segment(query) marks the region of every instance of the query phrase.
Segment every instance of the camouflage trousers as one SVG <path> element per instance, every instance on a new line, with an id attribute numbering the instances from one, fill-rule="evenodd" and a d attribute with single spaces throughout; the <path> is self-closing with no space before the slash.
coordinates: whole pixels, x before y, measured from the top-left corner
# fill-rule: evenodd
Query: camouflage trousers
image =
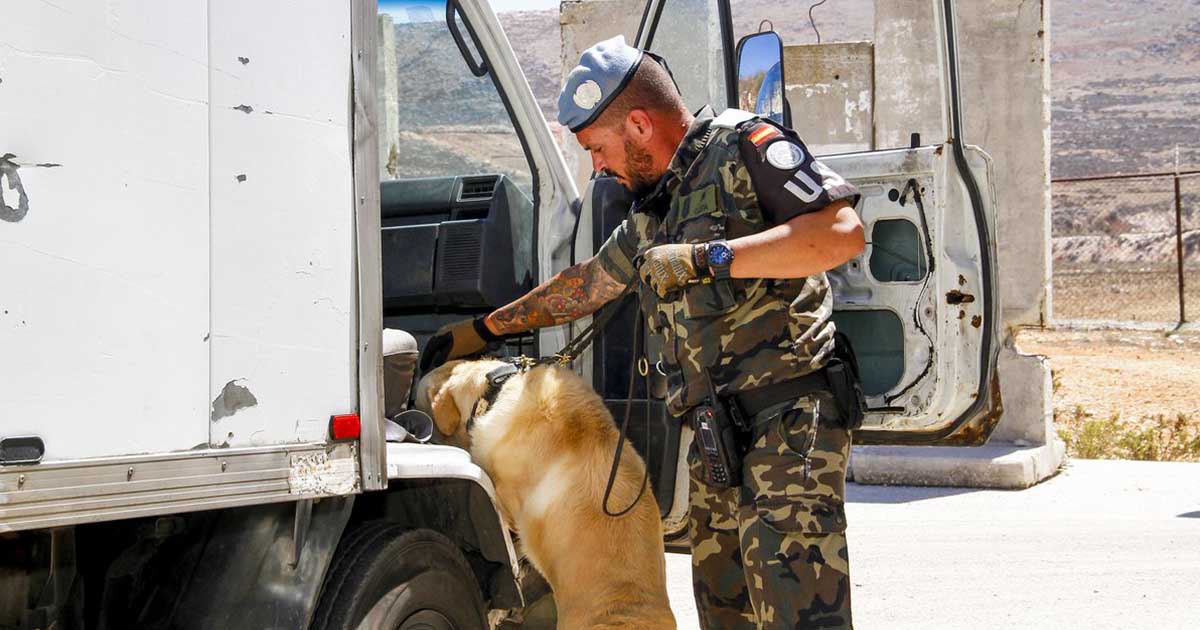
<path id="1" fill-rule="evenodd" d="M 845 477 L 851 434 L 838 426 L 832 400 L 821 403 L 812 398 L 800 398 L 791 409 L 755 426 L 753 445 L 744 458 L 741 486 L 720 490 L 702 484 L 695 446 L 689 454 L 691 477 L 689 529 L 695 597 L 702 627 L 708 630 L 744 629 L 852 628 L 850 584 L 844 503 Z"/>

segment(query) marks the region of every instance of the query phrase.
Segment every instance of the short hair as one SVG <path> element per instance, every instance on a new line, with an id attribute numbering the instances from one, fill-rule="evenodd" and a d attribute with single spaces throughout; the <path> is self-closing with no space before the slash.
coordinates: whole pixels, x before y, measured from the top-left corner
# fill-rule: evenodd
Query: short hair
<path id="1" fill-rule="evenodd" d="M 624 123 L 631 110 L 638 109 L 669 115 L 686 115 L 688 111 L 676 84 L 666 69 L 647 55 L 644 55 L 636 70 L 624 88 L 608 105 L 595 122 L 600 126 L 610 128 Z"/>

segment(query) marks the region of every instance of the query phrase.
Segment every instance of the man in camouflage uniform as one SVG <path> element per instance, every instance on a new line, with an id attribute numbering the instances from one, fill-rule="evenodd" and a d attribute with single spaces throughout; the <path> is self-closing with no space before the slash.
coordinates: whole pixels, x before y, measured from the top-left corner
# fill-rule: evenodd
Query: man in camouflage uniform
<path id="1" fill-rule="evenodd" d="M 664 350 L 656 360 L 667 375 L 667 408 L 684 422 L 693 408 L 708 401 L 710 379 L 720 399 L 745 409 L 750 424 L 739 484 L 723 489 L 705 482 L 695 443 L 691 452 L 690 535 L 695 596 L 704 628 L 851 628 L 849 567 L 845 533 L 844 488 L 850 436 L 829 393 L 802 387 L 803 377 L 821 371 L 833 350 L 832 296 L 824 272 L 857 255 L 863 248 L 862 227 L 851 205 L 857 191 L 811 155 L 792 131 L 735 109 L 715 117 L 710 107 L 690 115 L 661 60 L 615 38 L 588 49 L 568 78 L 559 101 L 560 119 L 591 154 L 595 171 L 616 176 L 638 198 L 630 214 L 592 259 L 565 270 L 517 301 L 477 320 L 448 326 L 426 347 L 427 363 L 472 354 L 502 336 L 577 319 L 619 296 L 626 285 L 638 281 L 643 313 Z"/>

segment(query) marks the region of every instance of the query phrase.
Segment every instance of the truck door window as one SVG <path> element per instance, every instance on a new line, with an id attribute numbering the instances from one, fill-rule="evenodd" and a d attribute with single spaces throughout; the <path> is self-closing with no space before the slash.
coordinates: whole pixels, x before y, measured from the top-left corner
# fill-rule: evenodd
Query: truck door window
<path id="1" fill-rule="evenodd" d="M 907 219 L 886 219 L 875 221 L 871 227 L 871 251 L 869 259 L 869 268 L 875 279 L 881 282 L 915 282 L 925 279 L 927 272 L 927 267 L 921 237 L 916 225 Z"/>
<path id="2" fill-rule="evenodd" d="M 381 180 L 489 174 L 506 174 L 528 198 L 533 199 L 532 170 L 506 107 L 460 15 L 455 11 L 456 25 L 471 61 L 469 66 L 446 23 L 446 3 L 439 0 L 379 0 L 379 110 L 383 119 L 379 133 Z"/>
<path id="3" fill-rule="evenodd" d="M 710 103 L 718 113 L 727 106 L 725 89 L 726 81 L 725 48 L 721 32 L 718 5 L 710 0 L 665 0 L 661 7 L 660 18 L 653 25 L 646 48 L 665 58 L 684 98 L 687 107 L 693 112 Z"/>

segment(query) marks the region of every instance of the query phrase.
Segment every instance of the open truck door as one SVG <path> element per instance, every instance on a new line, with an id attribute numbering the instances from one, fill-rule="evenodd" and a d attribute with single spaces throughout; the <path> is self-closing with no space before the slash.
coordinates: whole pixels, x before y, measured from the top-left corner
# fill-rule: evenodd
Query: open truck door
<path id="1" fill-rule="evenodd" d="M 854 183 L 863 192 L 856 209 L 864 224 L 867 246 L 863 253 L 828 274 L 835 296 L 835 321 L 856 348 L 869 410 L 863 427 L 854 434 L 855 444 L 984 445 L 998 421 L 1001 409 L 996 371 L 999 313 L 995 283 L 994 200 L 989 158 L 981 149 L 963 144 L 953 1 L 935 0 L 943 36 L 943 76 L 949 137 L 941 143 L 817 157 L 832 170 Z M 805 115 L 786 109 L 781 47 L 775 34 L 751 35 L 736 43 L 729 0 L 648 0 L 635 45 L 665 57 L 690 109 L 741 107 L 771 118 Z M 650 409 L 651 432 L 643 432 L 636 411 L 628 436 L 649 463 L 669 539 L 681 537 L 685 529 L 687 509 L 686 453 L 692 433 L 651 397 L 633 409 Z M 597 342 L 592 367 L 595 384 L 618 414 L 626 396 L 634 311 L 631 302 Z M 610 185 L 595 185 L 585 197 L 584 222 L 590 214 L 594 228 L 577 239 L 578 252 L 594 251 L 623 216 Z M 698 33 L 694 25 L 706 15 L 713 28 Z M 635 399 L 647 396 L 640 385 L 634 392 Z M 747 72 L 739 86 L 739 64 Z"/>

